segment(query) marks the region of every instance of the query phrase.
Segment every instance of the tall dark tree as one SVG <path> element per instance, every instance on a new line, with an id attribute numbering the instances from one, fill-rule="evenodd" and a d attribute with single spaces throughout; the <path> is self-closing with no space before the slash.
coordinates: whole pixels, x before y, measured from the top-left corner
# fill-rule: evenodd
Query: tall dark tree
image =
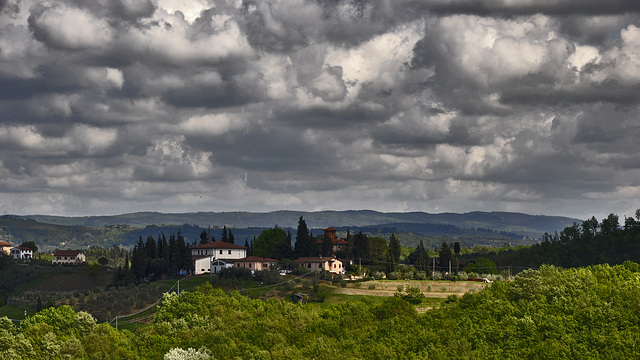
<path id="1" fill-rule="evenodd" d="M 187 245 L 185 240 L 181 233 L 179 229 L 177 236 L 177 245 L 179 249 L 180 257 L 180 263 L 178 268 L 189 272 L 193 269 L 193 264 L 191 256 L 191 251 L 189 245 Z"/>
<path id="2" fill-rule="evenodd" d="M 354 248 L 353 252 L 354 258 L 362 259 L 362 262 L 365 263 L 370 259 L 370 245 L 368 237 L 360 231 L 354 237 Z"/>
<path id="3" fill-rule="evenodd" d="M 423 240 L 420 240 L 420 242 L 416 249 L 415 261 L 415 265 L 417 269 L 421 271 L 425 271 L 428 269 L 428 265 L 429 257 L 423 242 Z"/>
<path id="4" fill-rule="evenodd" d="M 459 242 L 455 242 L 453 246 L 454 253 L 457 255 L 459 255 L 461 250 L 461 247 Z"/>
<path id="5" fill-rule="evenodd" d="M 226 226 L 226 224 L 223 228 L 221 235 L 221 241 L 226 242 L 228 243 L 229 241 L 228 230 Z"/>
<path id="6" fill-rule="evenodd" d="M 146 240 L 144 247 L 146 252 L 149 259 L 155 259 L 157 256 L 157 247 L 155 239 L 151 236 L 149 235 Z"/>
<path id="7" fill-rule="evenodd" d="M 452 260 L 452 254 L 450 246 L 445 242 L 443 242 L 441 247 L 439 251 L 439 264 L 442 270 L 443 269 L 448 269 L 449 265 Z"/>
<path id="8" fill-rule="evenodd" d="M 396 266 L 399 262 L 400 257 L 401 253 L 401 248 L 399 240 L 395 233 L 392 233 L 390 237 L 387 254 L 386 265 L 387 274 L 388 273 L 395 271 Z"/>
<path id="9" fill-rule="evenodd" d="M 204 244 L 209 243 L 209 237 L 206 230 L 204 228 L 200 234 L 200 244 Z"/>
<path id="10" fill-rule="evenodd" d="M 232 229 L 229 229 L 228 240 L 229 243 L 234 244 L 235 244 L 235 238 L 231 230 Z"/>
<path id="11" fill-rule="evenodd" d="M 146 272 L 147 264 L 149 260 L 147 254 L 147 252 L 145 248 L 145 244 L 142 239 L 142 236 L 140 236 L 138 242 L 134 247 L 132 252 L 131 267 L 132 272 L 135 274 L 136 281 L 139 282 L 147 275 Z"/>
<path id="12" fill-rule="evenodd" d="M 296 241 L 294 247 L 295 256 L 300 257 L 317 256 L 317 246 L 313 238 L 310 233 L 305 221 L 302 216 L 300 216 L 297 229 Z"/>

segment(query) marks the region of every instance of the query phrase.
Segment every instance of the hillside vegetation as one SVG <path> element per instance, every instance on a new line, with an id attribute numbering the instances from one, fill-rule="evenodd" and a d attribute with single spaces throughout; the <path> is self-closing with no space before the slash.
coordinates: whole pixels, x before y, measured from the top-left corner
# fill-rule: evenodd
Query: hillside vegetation
<path id="1" fill-rule="evenodd" d="M 15 326 L 8 320 L 0 321 L 0 358 L 23 359 L 71 358 L 76 359 L 163 359 L 166 353 L 175 356 L 190 353 L 192 358 L 241 359 L 333 359 L 338 358 L 361 359 L 453 359 L 512 359 L 517 358 L 616 359 L 640 357 L 640 304 L 640 265 L 628 262 L 618 266 L 601 265 L 565 270 L 551 266 L 522 272 L 512 282 L 496 282 L 480 292 L 466 294 L 460 298 L 450 297 L 443 307 L 419 314 L 411 304 L 394 295 L 381 303 L 349 302 L 318 309 L 281 300 L 256 301 L 236 293 L 227 294 L 206 284 L 192 292 L 168 293 L 162 299 L 152 324 L 135 332 L 115 329 L 106 324 L 99 324 L 87 313 L 77 313 L 69 306 L 47 309 Z"/>

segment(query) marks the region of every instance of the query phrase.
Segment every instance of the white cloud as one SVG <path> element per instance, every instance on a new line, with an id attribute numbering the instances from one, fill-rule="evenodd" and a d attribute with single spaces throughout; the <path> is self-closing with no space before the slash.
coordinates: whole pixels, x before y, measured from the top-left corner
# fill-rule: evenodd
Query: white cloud
<path id="1" fill-rule="evenodd" d="M 187 134 L 200 136 L 221 135 L 228 132 L 244 128 L 249 125 L 248 124 L 247 120 L 242 116 L 224 113 L 218 114 L 208 114 L 197 116 L 193 116 L 189 118 L 179 126 L 179 130 Z"/>
<path id="2" fill-rule="evenodd" d="M 54 6 L 38 8 L 35 12 L 32 12 L 33 20 L 33 25 L 36 31 L 36 35 L 40 34 L 40 39 L 53 46 L 72 50 L 91 49 L 102 48 L 112 39 L 112 29 L 106 21 L 95 17 L 89 13 L 77 8 L 69 7 L 56 2 Z"/>

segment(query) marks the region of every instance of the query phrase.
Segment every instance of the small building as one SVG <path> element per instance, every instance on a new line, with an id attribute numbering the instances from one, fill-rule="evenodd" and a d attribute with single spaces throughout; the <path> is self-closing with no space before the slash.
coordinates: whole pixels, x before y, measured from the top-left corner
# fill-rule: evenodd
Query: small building
<path id="1" fill-rule="evenodd" d="M 328 271 L 335 274 L 342 274 L 344 269 L 341 261 L 335 258 L 321 257 L 306 257 L 295 260 L 300 266 L 308 270 L 313 271 Z"/>
<path id="2" fill-rule="evenodd" d="M 9 243 L 4 241 L 0 241 L 0 251 L 5 253 L 6 255 L 10 255 L 10 251 L 12 247 L 13 246 Z"/>
<path id="3" fill-rule="evenodd" d="M 206 273 L 211 271 L 212 256 L 210 255 L 199 255 L 193 256 L 192 254 L 192 260 L 194 264 L 194 274 L 198 275 L 201 274 Z"/>
<path id="4" fill-rule="evenodd" d="M 13 258 L 15 260 L 31 260 L 33 257 L 33 251 L 31 248 L 23 247 L 14 247 L 10 249 L 10 254 Z"/>
<path id="5" fill-rule="evenodd" d="M 86 257 L 82 250 L 58 250 L 53 256 L 52 264 L 68 264 L 77 265 L 82 264 L 86 262 Z"/>
<path id="6" fill-rule="evenodd" d="M 277 266 L 278 260 L 253 256 L 252 256 L 236 260 L 234 261 L 235 267 L 247 268 L 253 271 L 257 271 L 268 270 L 272 266 Z"/>
<path id="7" fill-rule="evenodd" d="M 225 268 L 229 268 L 234 266 L 233 260 L 229 260 L 225 261 L 224 260 L 216 259 L 211 262 L 211 272 L 214 274 L 218 274 L 221 270 Z"/>

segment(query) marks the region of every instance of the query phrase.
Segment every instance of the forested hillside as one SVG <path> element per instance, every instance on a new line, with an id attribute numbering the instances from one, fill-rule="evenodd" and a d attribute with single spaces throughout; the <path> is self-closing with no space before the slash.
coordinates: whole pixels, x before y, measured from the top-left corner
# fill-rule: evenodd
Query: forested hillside
<path id="1" fill-rule="evenodd" d="M 171 293 L 163 297 L 152 325 L 133 332 L 115 329 L 107 324 L 99 324 L 87 313 L 75 313 L 70 306 L 46 309 L 15 326 L 8 320 L 0 321 L 0 359 L 163 359 L 167 353 L 168 358 L 225 359 L 477 359 L 627 359 L 640 358 L 640 314 L 638 302 L 640 295 L 640 267 L 633 262 L 618 266 L 603 265 L 565 270 L 551 266 L 520 273 L 512 282 L 497 282 L 477 293 L 469 293 L 460 298 L 450 297 L 443 307 L 419 315 L 411 304 L 399 297 L 391 297 L 382 303 L 351 302 L 330 306 L 322 310 L 284 300 L 262 301 L 248 298 L 237 293 L 227 294 L 206 284 L 195 292 Z"/>
<path id="2" fill-rule="evenodd" d="M 551 264 L 564 267 L 574 267 L 607 263 L 612 265 L 621 264 L 625 261 L 640 261 L 640 218 L 624 217 L 624 224 L 620 224 L 619 215 L 611 214 L 600 222 L 594 217 L 585 221 L 581 224 L 575 223 L 559 232 L 543 234 L 541 243 L 511 251 L 504 251 L 489 257 L 500 266 L 505 266 L 516 264 L 520 266 L 537 267 L 543 264 Z"/>
<path id="3" fill-rule="evenodd" d="M 448 225 L 466 229 L 483 228 L 529 236 L 537 238 L 545 232 L 554 232 L 581 220 L 555 216 L 531 215 L 519 213 L 495 212 L 471 212 L 462 214 L 448 213 L 432 214 L 423 212 L 387 213 L 365 210 L 356 211 L 322 211 L 314 212 L 292 211 L 278 211 L 263 213 L 237 212 L 214 212 L 180 213 L 176 214 L 152 212 L 136 213 L 108 216 L 62 217 L 35 215 L 23 216 L 42 222 L 64 225 L 89 226 L 99 227 L 122 224 L 139 227 L 155 224 L 160 225 L 194 224 L 203 228 L 227 226 L 237 228 L 249 228 L 253 227 L 270 228 L 275 226 L 295 228 L 299 217 L 304 216 L 310 228 L 339 227 L 356 227 L 388 224 L 415 224 Z"/>

